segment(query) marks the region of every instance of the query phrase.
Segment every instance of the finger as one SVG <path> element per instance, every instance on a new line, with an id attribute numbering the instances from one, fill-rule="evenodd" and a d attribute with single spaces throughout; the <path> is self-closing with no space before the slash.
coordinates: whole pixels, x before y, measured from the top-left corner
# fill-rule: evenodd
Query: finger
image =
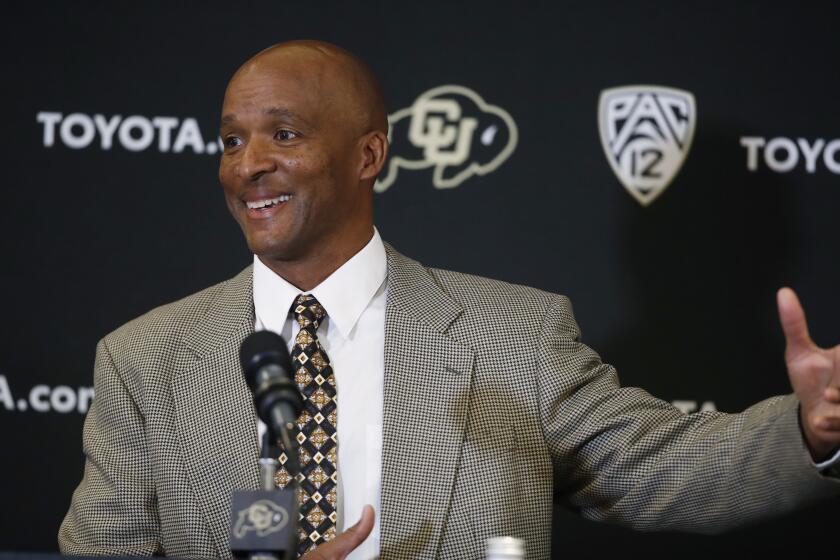
<path id="1" fill-rule="evenodd" d="M 361 517 L 358 522 L 331 541 L 321 545 L 317 548 L 303 556 L 300 560 L 342 560 L 368 537 L 373 527 L 375 515 L 373 507 L 367 504 L 363 509 Z"/>
<path id="2" fill-rule="evenodd" d="M 354 525 L 342 533 L 338 538 L 344 538 L 347 546 L 347 553 L 353 550 L 367 538 L 371 531 L 374 525 L 375 513 L 371 505 L 364 506 L 360 520 Z"/>
<path id="3" fill-rule="evenodd" d="M 780 319 L 787 345 L 786 352 L 788 359 L 794 359 L 803 352 L 814 348 L 814 344 L 809 335 L 804 311 L 795 292 L 786 287 L 779 290 L 777 294 L 777 301 Z"/>

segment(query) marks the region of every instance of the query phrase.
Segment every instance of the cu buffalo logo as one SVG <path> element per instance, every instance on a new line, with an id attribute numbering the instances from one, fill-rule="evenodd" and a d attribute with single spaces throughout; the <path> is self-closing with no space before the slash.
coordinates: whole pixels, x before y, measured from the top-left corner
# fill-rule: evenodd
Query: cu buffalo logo
<path id="1" fill-rule="evenodd" d="M 255 502 L 248 507 L 239 511 L 237 515 L 237 520 L 234 527 L 234 536 L 238 539 L 242 539 L 249 531 L 254 531 L 259 538 L 281 530 L 289 523 L 289 514 L 286 509 L 268 499 L 262 499 Z"/>
<path id="2" fill-rule="evenodd" d="M 643 206 L 647 206 L 661 194 L 675 178 L 690 149 L 695 129 L 696 113 L 694 96 L 690 92 L 659 86 L 628 86 L 604 90 L 600 97 L 598 112 L 599 131 L 603 148 L 610 165 L 618 178 L 631 195 Z"/>
<path id="3" fill-rule="evenodd" d="M 376 182 L 376 192 L 384 192 L 395 182 L 400 169 L 417 170 L 432 168 L 432 184 L 439 189 L 455 188 L 474 175 L 484 175 L 497 169 L 514 151 L 518 138 L 517 127 L 509 113 L 499 107 L 488 104 L 475 92 L 465 87 L 456 85 L 444 85 L 427 91 L 418 97 L 411 106 L 389 115 L 389 139 L 391 143 L 391 155 L 386 173 Z"/>

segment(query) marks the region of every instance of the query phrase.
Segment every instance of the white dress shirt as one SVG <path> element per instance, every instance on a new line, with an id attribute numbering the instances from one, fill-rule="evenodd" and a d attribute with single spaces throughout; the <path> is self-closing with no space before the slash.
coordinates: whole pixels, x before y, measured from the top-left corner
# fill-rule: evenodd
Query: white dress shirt
<path id="1" fill-rule="evenodd" d="M 334 373 L 338 398 L 337 417 L 338 454 L 337 531 L 341 532 L 359 519 L 364 505 L 371 504 L 376 512 L 375 524 L 370 535 L 348 558 L 352 560 L 367 560 L 379 557 L 380 538 L 381 456 L 382 445 L 385 313 L 387 292 L 387 257 L 379 232 L 374 230 L 373 236 L 366 246 L 316 287 L 306 293 L 312 294 L 327 312 L 327 316 L 318 329 L 317 336 L 329 359 Z M 303 292 L 273 272 L 255 256 L 254 260 L 253 291 L 256 330 L 271 330 L 281 335 L 291 347 L 300 328 L 289 312 L 294 299 Z M 258 429 L 260 439 L 266 427 L 260 421 Z"/>

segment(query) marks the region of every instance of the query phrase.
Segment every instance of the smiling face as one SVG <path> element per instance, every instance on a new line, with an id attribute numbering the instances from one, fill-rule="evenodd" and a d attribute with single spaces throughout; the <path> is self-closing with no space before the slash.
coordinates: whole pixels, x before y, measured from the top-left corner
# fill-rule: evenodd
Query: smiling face
<path id="1" fill-rule="evenodd" d="M 266 51 L 244 65 L 230 81 L 225 95 L 220 132 L 224 146 L 219 172 L 229 210 L 244 232 L 249 248 L 265 262 L 284 263 L 308 260 L 320 254 L 354 254 L 369 240 L 372 233 L 372 183 L 382 164 L 369 156 L 371 135 L 381 137 L 381 131 L 372 130 L 364 121 L 365 110 L 355 107 L 360 101 L 354 87 L 354 79 L 341 62 L 342 53 L 333 54 L 311 47 L 293 45 Z"/>

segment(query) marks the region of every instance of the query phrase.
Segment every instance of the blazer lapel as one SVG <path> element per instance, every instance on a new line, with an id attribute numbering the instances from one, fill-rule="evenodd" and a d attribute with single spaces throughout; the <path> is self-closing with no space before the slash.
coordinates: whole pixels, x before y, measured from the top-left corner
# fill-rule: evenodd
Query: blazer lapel
<path id="1" fill-rule="evenodd" d="M 212 307 L 192 331 L 184 339 L 190 362 L 178 370 L 172 381 L 172 391 L 176 414 L 177 432 L 182 444 L 184 462 L 196 497 L 209 524 L 220 555 L 229 556 L 229 529 L 231 494 L 234 489 L 258 489 L 258 447 L 255 412 L 251 394 L 244 380 L 239 362 L 239 348 L 244 338 L 254 330 L 254 316 L 252 294 L 252 272 L 250 266 L 222 287 Z"/>
<path id="2" fill-rule="evenodd" d="M 437 556 L 442 530 L 447 521 L 454 481 L 459 464 L 465 426 L 474 355 L 472 349 L 448 336 L 447 328 L 463 312 L 459 305 L 449 298 L 420 264 L 401 255 L 386 244 L 388 259 L 388 288 L 385 333 L 384 409 L 381 511 L 381 558 L 424 558 Z"/>

